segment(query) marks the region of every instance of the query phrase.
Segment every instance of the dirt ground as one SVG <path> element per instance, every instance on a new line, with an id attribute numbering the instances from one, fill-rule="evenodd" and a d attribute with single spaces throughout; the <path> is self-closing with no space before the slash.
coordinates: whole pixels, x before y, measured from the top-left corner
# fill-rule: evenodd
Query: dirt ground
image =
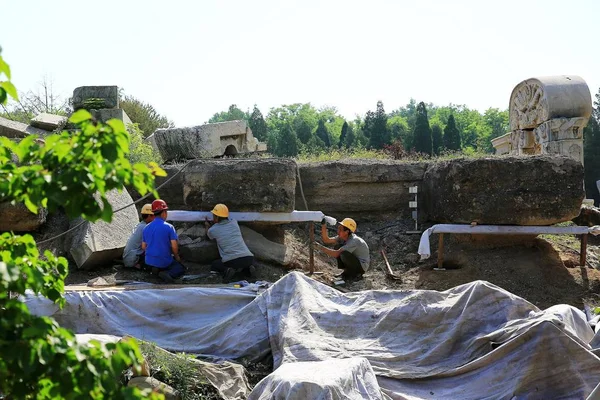
<path id="1" fill-rule="evenodd" d="M 572 236 L 549 235 L 532 238 L 519 236 L 499 240 L 488 236 L 475 239 L 461 235 L 445 235 L 445 271 L 435 271 L 437 252 L 437 235 L 431 236 L 432 258 L 420 262 L 417 252 L 420 235 L 405 233 L 414 228 L 410 221 L 392 220 L 383 222 L 359 223 L 359 233 L 369 244 L 372 258 L 371 267 L 362 280 L 347 282 L 337 287 L 342 291 L 381 290 L 389 289 L 402 290 L 422 289 L 443 291 L 458 285 L 477 280 L 486 280 L 514 294 L 524 298 L 543 309 L 555 304 L 566 303 L 583 309 L 584 303 L 594 306 L 600 304 L 600 273 L 599 269 L 600 238 L 589 237 L 587 264 L 585 268 L 579 266 L 579 242 Z M 101 276 L 109 283 L 124 281 L 140 281 L 154 283 L 162 282 L 146 272 L 124 268 L 116 264 L 92 271 L 72 270 L 67 279 L 66 284 L 86 284 L 89 280 Z M 280 238 L 296 255 L 294 269 L 308 271 L 308 228 L 297 225 L 285 227 L 285 235 Z M 315 250 L 315 279 L 334 286 L 334 275 L 339 273 L 334 260 Z M 210 266 L 183 261 L 188 270 L 185 275 L 205 275 L 198 279 L 184 281 L 179 284 L 212 285 L 224 284 L 219 276 L 210 275 Z M 257 273 L 256 280 L 274 282 L 291 270 L 278 266 L 256 261 Z M 394 273 L 401 277 L 401 281 L 388 279 L 384 272 L 384 262 L 380 253 L 381 249 L 385 250 Z M 251 280 L 245 276 L 235 276 L 234 280 Z M 320 234 L 317 226 L 316 236 L 319 241 Z"/>

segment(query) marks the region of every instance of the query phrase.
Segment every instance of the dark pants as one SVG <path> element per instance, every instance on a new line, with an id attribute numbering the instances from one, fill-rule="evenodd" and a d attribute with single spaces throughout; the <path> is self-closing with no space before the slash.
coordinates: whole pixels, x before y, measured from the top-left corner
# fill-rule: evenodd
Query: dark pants
<path id="1" fill-rule="evenodd" d="M 172 279 L 176 279 L 180 277 L 184 274 L 185 270 L 184 266 L 174 259 L 171 264 L 164 268 L 159 268 L 151 266 L 153 274 L 158 275 L 163 272 L 166 272 Z"/>
<path id="2" fill-rule="evenodd" d="M 337 259 L 338 268 L 344 270 L 342 277 L 345 279 L 351 279 L 362 276 L 364 272 L 359 260 L 355 255 L 347 251 L 343 251 Z"/>
<path id="3" fill-rule="evenodd" d="M 247 256 L 238 258 L 225 262 L 220 259 L 216 260 L 211 263 L 211 270 L 219 273 L 224 276 L 225 276 L 227 270 L 231 268 L 236 272 L 234 273 L 240 272 L 247 269 L 252 265 L 254 260 L 253 256 Z"/>

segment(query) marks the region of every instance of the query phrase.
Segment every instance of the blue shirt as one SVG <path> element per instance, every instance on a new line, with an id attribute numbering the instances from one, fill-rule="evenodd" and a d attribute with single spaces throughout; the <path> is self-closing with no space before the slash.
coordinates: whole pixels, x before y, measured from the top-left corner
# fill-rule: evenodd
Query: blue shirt
<path id="1" fill-rule="evenodd" d="M 160 268 L 167 268 L 173 261 L 171 245 L 171 240 L 177 240 L 178 238 L 175 228 L 171 224 L 167 223 L 159 217 L 157 217 L 143 229 L 143 242 L 147 245 L 146 250 L 145 263 L 153 267 Z"/>

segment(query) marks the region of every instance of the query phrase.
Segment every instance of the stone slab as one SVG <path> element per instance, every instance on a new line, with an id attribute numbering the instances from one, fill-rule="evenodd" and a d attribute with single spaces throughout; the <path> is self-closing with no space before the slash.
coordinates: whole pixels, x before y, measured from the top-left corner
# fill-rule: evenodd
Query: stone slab
<path id="1" fill-rule="evenodd" d="M 0 117 L 0 136 L 4 136 L 10 138 L 23 138 L 31 134 L 39 135 L 43 136 L 48 134 L 48 131 L 31 126 L 17 121 L 13 121 L 2 117 Z"/>
<path id="2" fill-rule="evenodd" d="M 30 124 L 34 127 L 48 131 L 54 131 L 65 126 L 68 118 L 64 116 L 54 114 L 44 113 L 39 114 L 31 120 Z"/>
<path id="3" fill-rule="evenodd" d="M 93 223 L 87 221 L 81 226 L 67 235 L 66 246 L 68 251 L 78 267 L 84 269 L 89 269 L 101 266 L 111 266 L 113 260 L 120 257 L 130 235 L 139 221 L 138 213 L 134 205 L 112 215 L 113 219 L 111 223 L 100 221 Z M 107 194 L 107 198 L 114 210 L 134 202 L 128 192 L 124 189 L 120 194 L 116 189 Z M 71 227 L 75 226 L 83 220 L 81 218 L 71 221 Z"/>
<path id="4" fill-rule="evenodd" d="M 35 214 L 28 210 L 24 204 L 18 203 L 14 205 L 10 204 L 10 202 L 0 203 L 0 232 L 31 232 L 36 230 L 45 223 L 47 215 L 47 211 L 42 208 Z"/>
<path id="5" fill-rule="evenodd" d="M 111 119 L 117 119 L 122 121 L 126 126 L 132 123 L 131 119 L 129 117 L 123 109 L 117 108 L 112 109 L 107 109 L 91 110 L 92 116 L 97 120 L 102 122 L 106 122 Z"/>
<path id="6" fill-rule="evenodd" d="M 117 86 L 83 86 L 76 88 L 73 92 L 72 100 L 74 109 L 77 110 L 81 108 L 86 108 L 85 105 L 86 100 L 93 99 L 101 99 L 104 101 L 93 109 L 102 109 L 119 108 L 119 95 Z"/>

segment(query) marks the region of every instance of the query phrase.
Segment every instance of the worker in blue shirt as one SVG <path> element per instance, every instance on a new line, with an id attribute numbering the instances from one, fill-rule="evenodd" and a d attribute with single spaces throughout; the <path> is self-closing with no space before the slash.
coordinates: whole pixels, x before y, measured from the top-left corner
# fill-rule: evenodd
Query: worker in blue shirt
<path id="1" fill-rule="evenodd" d="M 156 275 L 163 280 L 170 283 L 184 274 L 185 269 L 181 262 L 178 246 L 178 237 L 175 228 L 170 224 L 166 222 L 168 206 L 165 201 L 159 199 L 152 202 L 152 212 L 154 213 L 155 219 L 143 229 L 143 236 L 142 247 L 145 251 L 145 263 L 152 268 L 152 273 Z"/>

